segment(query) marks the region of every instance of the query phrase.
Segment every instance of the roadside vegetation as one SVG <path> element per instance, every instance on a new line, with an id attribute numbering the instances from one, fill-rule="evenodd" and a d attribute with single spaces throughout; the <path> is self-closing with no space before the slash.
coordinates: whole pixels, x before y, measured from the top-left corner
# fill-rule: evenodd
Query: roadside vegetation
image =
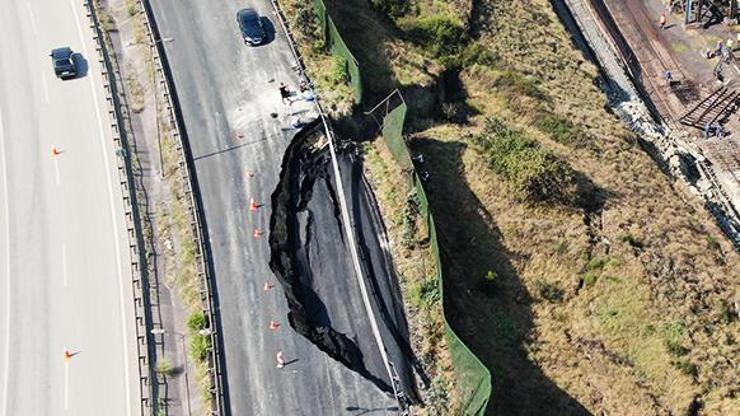
<path id="1" fill-rule="evenodd" d="M 406 128 L 413 151 L 424 155 L 423 169 L 431 174 L 426 186 L 437 224 L 446 276 L 445 305 L 452 326 L 492 372 L 494 392 L 489 409 L 490 414 L 579 414 L 734 414 L 740 406 L 737 370 L 740 353 L 737 290 L 740 280 L 739 256 L 695 197 L 660 171 L 634 136 L 609 110 L 596 67 L 575 49 L 548 1 L 534 0 L 526 5 L 500 0 L 371 0 L 326 1 L 341 34 L 359 61 L 370 106 L 397 87 L 403 91 L 411 108 Z M 421 308 L 426 291 L 422 290 L 430 272 L 415 259 L 425 257 L 423 241 L 424 230 L 407 218 L 409 192 L 380 139 L 365 145 L 365 164 L 388 225 L 417 348 L 441 332 L 441 320 L 428 319 Z M 297 38 L 311 74 L 327 73 L 326 60 L 314 59 L 314 38 L 309 34 Z M 334 117 L 352 112 L 352 107 L 323 92 L 330 84 L 319 85 L 323 100 L 333 103 Z M 282 0 L 294 27 L 296 13 L 306 2 Z M 449 371 L 449 361 L 433 369 L 433 376 Z M 434 322 L 436 329 L 423 329 L 420 322 Z M 444 357 L 444 342 L 438 342 L 438 357 Z"/>
<path id="2" fill-rule="evenodd" d="M 460 401 L 456 387 L 456 377 L 448 348 L 436 267 L 429 239 L 429 231 L 418 210 L 413 190 L 382 140 L 364 145 L 363 151 L 366 174 L 376 196 L 386 226 L 403 296 L 412 346 L 427 373 L 428 380 L 420 380 L 426 406 L 414 414 L 427 415 L 460 414 Z"/>

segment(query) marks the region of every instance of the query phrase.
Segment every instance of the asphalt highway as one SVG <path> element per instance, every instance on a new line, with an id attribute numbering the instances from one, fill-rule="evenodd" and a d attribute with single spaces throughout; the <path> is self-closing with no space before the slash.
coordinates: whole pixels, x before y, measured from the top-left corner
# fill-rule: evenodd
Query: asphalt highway
<path id="1" fill-rule="evenodd" d="M 3 0 L 0 9 L 0 166 L 0 416 L 51 415 L 139 415 L 138 375 L 133 322 L 131 275 L 123 207 L 104 92 L 92 35 L 81 1 L 57 0 Z M 75 80 L 61 81 L 55 77 L 49 56 L 51 48 L 67 45 L 84 56 L 83 71 L 87 73 Z M 52 146 L 62 152 L 54 157 Z M 65 358 L 65 349 L 73 355 Z"/>
<path id="2" fill-rule="evenodd" d="M 374 383 L 327 356 L 305 338 L 293 331 L 286 321 L 288 304 L 268 265 L 270 250 L 267 241 L 271 207 L 268 205 L 279 179 L 282 156 L 297 130 L 290 127 L 291 117 L 282 103 L 278 89 L 280 81 L 296 90 L 298 79 L 289 47 L 281 30 L 269 30 L 269 26 L 278 27 L 269 0 L 252 1 L 151 0 L 161 37 L 173 40 L 164 44 L 174 80 L 195 165 L 212 256 L 224 345 L 225 369 L 231 415 L 355 415 L 355 414 L 395 414 L 396 400 Z M 332 295 L 324 300 L 326 309 L 339 320 L 331 323 L 339 329 L 359 333 L 375 356 L 365 356 L 367 367 L 382 368 L 355 277 L 344 273 L 319 276 L 325 292 Z M 248 48 L 241 39 L 235 16 L 238 10 L 249 5 L 274 22 L 268 26 L 268 31 L 274 33 L 267 44 Z M 341 241 L 335 239 L 320 248 L 321 265 L 327 271 L 351 271 L 349 257 Z M 314 232 L 323 233 L 324 239 L 338 232 L 333 204 L 329 197 L 320 196 L 324 201 L 317 215 L 329 215 L 327 220 L 316 223 Z M 291 112 L 299 111 L 304 122 L 312 117 L 310 109 L 294 105 Z M 276 355 L 280 350 L 287 364 L 283 369 L 276 369 Z M 250 200 L 262 205 L 256 211 L 250 211 Z M 281 325 L 277 330 L 268 329 L 273 320 Z M 276 285 L 266 292 L 265 284 Z M 255 229 L 264 233 L 255 237 Z"/>

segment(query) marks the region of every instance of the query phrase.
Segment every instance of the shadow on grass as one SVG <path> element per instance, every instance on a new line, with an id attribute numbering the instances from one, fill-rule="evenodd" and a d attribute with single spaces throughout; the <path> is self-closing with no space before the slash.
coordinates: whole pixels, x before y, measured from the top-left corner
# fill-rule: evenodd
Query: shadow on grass
<path id="1" fill-rule="evenodd" d="M 428 139 L 417 139 L 412 142 L 413 151 L 424 154 L 431 177 L 425 186 L 436 221 L 445 278 L 445 306 L 448 320 L 461 338 L 491 371 L 493 392 L 486 414 L 495 415 L 586 415 L 590 414 L 581 404 L 561 389 L 538 368 L 527 356 L 525 345 L 532 336 L 533 322 L 531 307 L 534 301 L 510 261 L 512 255 L 503 244 L 494 219 L 470 189 L 465 179 L 462 155 L 466 145 L 459 142 L 445 142 Z M 484 279 L 489 270 L 497 274 L 493 285 Z"/>

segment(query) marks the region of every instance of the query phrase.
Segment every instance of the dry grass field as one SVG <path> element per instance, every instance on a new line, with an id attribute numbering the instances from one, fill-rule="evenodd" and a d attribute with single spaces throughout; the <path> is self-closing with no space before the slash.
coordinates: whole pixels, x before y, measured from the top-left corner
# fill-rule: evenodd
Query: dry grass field
<path id="1" fill-rule="evenodd" d="M 413 114 L 407 128 L 412 149 L 424 155 L 430 176 L 427 189 L 439 231 L 446 277 L 446 306 L 453 327 L 492 371 L 494 391 L 488 413 L 502 415 L 579 414 L 642 415 L 740 415 L 740 378 L 738 368 L 740 323 L 735 305 L 740 277 L 740 258 L 696 198 L 659 170 L 638 141 L 608 109 L 606 97 L 598 88 L 598 71 L 573 45 L 547 0 L 512 2 L 500 0 L 454 1 L 415 0 L 402 10 L 393 10 L 394 0 L 372 0 L 382 11 L 363 0 L 327 1 L 332 16 L 361 65 L 369 98 L 382 97 L 393 89 L 423 88 L 439 84 L 442 73 L 454 73 L 459 94 L 439 98 L 437 114 Z M 429 275 L 409 272 L 404 266 L 410 255 L 403 250 L 405 191 L 380 141 L 366 145 L 366 167 L 378 194 L 391 235 L 407 297 L 415 280 Z M 314 59 L 307 53 L 308 67 L 316 74 L 324 73 L 322 58 Z M 336 117 L 351 112 L 351 106 L 334 104 Z M 418 338 L 435 333 L 411 324 Z M 423 322 L 410 306 L 411 321 Z M 300 1 L 284 0 L 289 9 Z M 308 36 L 302 42 L 304 51 L 309 49 Z"/>

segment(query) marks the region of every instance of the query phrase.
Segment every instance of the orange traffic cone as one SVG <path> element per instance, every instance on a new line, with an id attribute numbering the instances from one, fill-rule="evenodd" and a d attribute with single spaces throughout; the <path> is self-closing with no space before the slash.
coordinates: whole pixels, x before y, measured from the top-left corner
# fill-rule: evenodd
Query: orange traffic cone
<path id="1" fill-rule="evenodd" d="M 263 289 L 263 291 L 270 291 L 274 286 L 274 285 L 268 282 L 265 282 Z"/>
<path id="2" fill-rule="evenodd" d="M 263 234 L 263 232 L 259 229 L 258 228 L 254 230 L 253 237 L 256 238 L 260 238 Z"/>
<path id="3" fill-rule="evenodd" d="M 255 202 L 254 198 L 250 198 L 250 211 L 254 212 L 258 209 L 260 205 Z"/>
<path id="4" fill-rule="evenodd" d="M 276 361 L 277 363 L 276 368 L 280 369 L 284 367 L 285 363 L 283 359 L 283 353 L 282 351 L 278 351 L 276 355 Z"/>
<path id="5" fill-rule="evenodd" d="M 274 321 L 270 321 L 269 328 L 269 329 L 273 331 L 277 330 L 280 326 L 280 325 L 278 322 Z"/>
<path id="6" fill-rule="evenodd" d="M 52 145 L 52 157 L 55 157 L 61 154 L 63 152 L 57 148 L 55 147 L 57 146 Z"/>

